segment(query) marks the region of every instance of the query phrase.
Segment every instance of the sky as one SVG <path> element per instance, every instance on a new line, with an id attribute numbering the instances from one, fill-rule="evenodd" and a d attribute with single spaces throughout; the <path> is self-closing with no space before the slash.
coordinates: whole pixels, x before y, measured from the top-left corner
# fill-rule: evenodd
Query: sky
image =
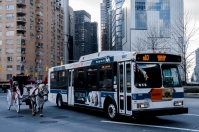
<path id="1" fill-rule="evenodd" d="M 98 22 L 98 38 L 100 43 L 100 2 L 101 4 L 103 0 L 69 0 L 69 5 L 75 10 L 85 10 L 89 13 L 91 14 L 91 19 L 92 23 L 94 21 Z M 197 22 L 196 27 L 199 27 L 199 9 L 198 4 L 199 6 L 199 0 L 184 0 L 184 9 L 189 12 L 193 15 Z M 199 34 L 197 35 L 195 35 L 195 36 L 191 42 L 192 44 L 190 46 L 190 51 L 192 51 L 198 48 L 199 46 Z M 192 71 L 190 73 L 192 74 L 193 69 L 192 67 Z M 194 63 L 193 68 L 195 65 Z"/>

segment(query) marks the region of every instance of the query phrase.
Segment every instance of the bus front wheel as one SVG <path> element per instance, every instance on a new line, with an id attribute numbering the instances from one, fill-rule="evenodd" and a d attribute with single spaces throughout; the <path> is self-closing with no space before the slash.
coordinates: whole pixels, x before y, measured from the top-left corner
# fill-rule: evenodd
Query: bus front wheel
<path id="1" fill-rule="evenodd" d="M 57 101 L 57 106 L 58 108 L 62 108 L 63 107 L 63 103 L 61 95 L 60 94 L 57 96 L 57 100 L 56 103 Z"/>
<path id="2" fill-rule="evenodd" d="M 107 105 L 106 110 L 107 115 L 110 120 L 116 120 L 117 114 L 117 109 L 115 103 L 113 101 L 109 101 Z"/>

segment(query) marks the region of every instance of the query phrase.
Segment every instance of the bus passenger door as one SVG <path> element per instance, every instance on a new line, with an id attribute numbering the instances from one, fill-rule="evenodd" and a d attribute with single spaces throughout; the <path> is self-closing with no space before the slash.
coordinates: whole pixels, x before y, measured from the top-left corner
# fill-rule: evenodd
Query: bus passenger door
<path id="1" fill-rule="evenodd" d="M 69 70 L 69 81 L 68 85 L 69 83 L 68 87 L 69 85 L 68 90 L 68 105 L 74 105 L 74 70 Z"/>
<path id="2" fill-rule="evenodd" d="M 121 114 L 125 114 L 125 100 L 124 95 L 125 97 L 124 92 L 124 62 L 118 64 L 119 68 L 118 67 L 119 71 L 118 73 L 119 73 L 118 77 L 120 78 L 118 78 L 119 84 L 119 92 L 118 90 L 119 94 L 119 103 L 118 101 L 119 107 L 119 113 Z"/>
<path id="3" fill-rule="evenodd" d="M 131 86 L 132 82 L 131 84 L 132 72 L 132 63 L 131 61 L 127 61 L 126 63 L 125 61 L 125 81 L 124 86 L 125 92 L 126 108 L 125 107 L 126 111 L 127 116 L 128 115 L 132 115 L 132 90 Z"/>
<path id="4" fill-rule="evenodd" d="M 131 101 L 132 103 L 131 90 L 131 61 L 126 61 L 128 62 L 122 62 L 118 64 L 119 68 L 118 67 L 119 71 L 119 81 L 118 79 L 119 83 L 119 112 L 120 114 L 131 115 L 132 113 L 132 106 Z"/>

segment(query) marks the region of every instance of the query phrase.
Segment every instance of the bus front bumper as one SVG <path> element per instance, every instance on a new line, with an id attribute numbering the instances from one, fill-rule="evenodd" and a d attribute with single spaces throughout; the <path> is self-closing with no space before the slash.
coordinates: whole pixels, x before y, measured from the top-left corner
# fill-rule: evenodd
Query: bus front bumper
<path id="1" fill-rule="evenodd" d="M 179 107 L 181 108 L 167 108 L 151 109 L 144 109 L 134 110 L 132 111 L 132 115 L 133 117 L 137 117 L 152 116 L 157 116 L 170 115 L 183 114 L 188 113 L 188 108 L 184 107 Z"/>

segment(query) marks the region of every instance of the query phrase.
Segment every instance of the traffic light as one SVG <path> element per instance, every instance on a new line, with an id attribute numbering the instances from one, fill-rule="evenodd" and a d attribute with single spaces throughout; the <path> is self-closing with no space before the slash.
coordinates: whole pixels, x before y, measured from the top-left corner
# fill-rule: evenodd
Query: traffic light
<path id="1" fill-rule="evenodd" d="M 48 71 L 48 66 L 46 66 L 46 71 Z"/>
<path id="2" fill-rule="evenodd" d="M 28 75 L 28 70 L 26 70 L 26 75 Z"/>
<path id="3" fill-rule="evenodd" d="M 0 72 L 2 72 L 2 66 L 0 66 Z"/>

